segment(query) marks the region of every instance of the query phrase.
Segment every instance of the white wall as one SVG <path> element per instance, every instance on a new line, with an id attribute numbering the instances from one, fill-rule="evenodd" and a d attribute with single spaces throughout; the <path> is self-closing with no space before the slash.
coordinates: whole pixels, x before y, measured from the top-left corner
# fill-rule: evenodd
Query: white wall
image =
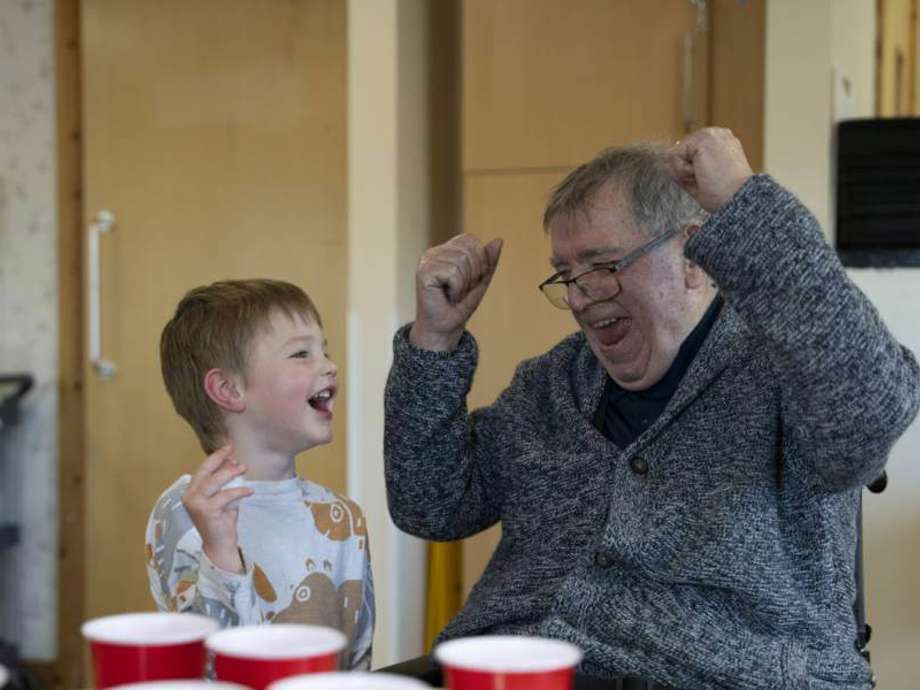
<path id="1" fill-rule="evenodd" d="M 874 629 L 870 648 L 880 690 L 914 690 L 920 686 L 920 663 L 916 657 L 920 645 L 920 500 L 920 424 L 916 420 L 893 450 L 888 468 L 889 486 L 881 495 L 866 494 L 864 498 L 864 557 L 866 588 L 867 620 Z M 920 269 L 850 270 L 851 277 L 877 307 L 893 335 L 916 354 L 920 353 L 920 314 L 917 305 L 920 294 Z"/>
<path id="2" fill-rule="evenodd" d="M 0 494 L 0 519 L 16 519 L 22 522 L 22 544 L 11 551 L 0 553 L 0 636 L 20 644 L 20 653 L 31 659 L 49 659 L 55 656 L 56 632 L 57 478 L 57 309 L 55 127 L 52 0 L 36 0 L 32 2 L 0 2 L 0 373 L 23 371 L 34 375 L 38 385 L 25 401 L 22 424 L 14 429 L 16 442 L 7 448 L 0 474 L 3 490 Z"/>
<path id="3" fill-rule="evenodd" d="M 831 63 L 850 84 L 850 95 L 843 100 L 844 110 L 832 113 L 836 119 L 873 117 L 875 96 L 875 62 L 876 12 L 875 2 L 870 0 L 833 0 L 830 17 Z"/>
<path id="4" fill-rule="evenodd" d="M 831 0 L 767 0 L 767 35 L 766 48 L 764 168 L 796 193 L 814 213 L 823 228 L 828 228 L 830 176 L 829 157 L 831 105 Z"/>
<path id="5" fill-rule="evenodd" d="M 834 117 L 872 117 L 874 113 L 874 81 L 875 3 L 867 0 L 767 0 L 767 76 L 765 150 L 765 169 L 797 194 L 815 213 L 829 237 L 833 237 L 833 196 L 831 188 L 832 129 Z M 880 690 L 913 690 L 920 686 L 920 665 L 915 657 L 920 646 L 920 501 L 920 422 L 915 422 L 893 450 L 888 468 L 890 481 L 888 490 L 880 496 L 866 495 L 864 520 L 867 617 L 874 630 L 870 651 Z M 917 304 L 920 293 L 920 269 L 849 270 L 850 275 L 878 308 L 896 339 L 916 353 L 920 352 L 920 314 Z M 850 93 L 845 98 L 839 90 L 844 77 L 850 84 Z"/>
<path id="6" fill-rule="evenodd" d="M 349 0 L 349 343 L 348 347 L 349 493 L 362 504 L 367 516 L 374 571 L 378 620 L 374 643 L 374 667 L 380 667 L 423 654 L 425 544 L 396 530 L 387 511 L 383 472 L 383 391 L 392 356 L 391 341 L 397 325 L 411 319 L 415 259 L 427 242 L 428 192 L 427 178 L 428 142 L 425 136 L 427 113 L 427 73 L 424 67 L 425 41 L 424 0 Z"/>

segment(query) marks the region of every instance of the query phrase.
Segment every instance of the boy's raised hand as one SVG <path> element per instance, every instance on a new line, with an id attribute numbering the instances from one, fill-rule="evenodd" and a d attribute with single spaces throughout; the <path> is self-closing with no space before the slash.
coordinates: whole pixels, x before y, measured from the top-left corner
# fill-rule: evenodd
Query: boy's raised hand
<path id="1" fill-rule="evenodd" d="M 224 485 L 245 472 L 246 468 L 232 460 L 232 449 L 228 444 L 208 456 L 193 476 L 182 498 L 182 503 L 202 538 L 204 552 L 216 566 L 228 572 L 243 573 L 244 567 L 238 547 L 237 525 L 239 500 L 252 494 L 252 488 L 242 487 L 223 489 Z"/>

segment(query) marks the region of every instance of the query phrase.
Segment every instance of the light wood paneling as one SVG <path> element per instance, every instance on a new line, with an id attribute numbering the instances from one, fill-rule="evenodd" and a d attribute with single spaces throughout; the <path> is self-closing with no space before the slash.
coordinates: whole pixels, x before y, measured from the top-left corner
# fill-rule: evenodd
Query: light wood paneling
<path id="1" fill-rule="evenodd" d="M 474 233 L 484 241 L 502 236 L 504 243 L 500 264 L 483 302 L 470 320 L 469 327 L 479 342 L 481 354 L 475 382 L 467 400 L 471 408 L 492 403 L 510 381 L 516 366 L 523 359 L 541 354 L 578 327 L 570 313 L 554 308 L 537 289 L 537 285 L 551 274 L 549 241 L 542 228 L 542 211 L 552 188 L 560 179 L 560 173 L 534 173 L 530 174 L 471 176 L 466 178 L 464 190 L 465 202 L 464 211 L 467 230 Z"/>
<path id="2" fill-rule="evenodd" d="M 710 39 L 709 120 L 711 124 L 731 128 L 742 143 L 753 170 L 763 170 L 763 147 L 766 55 L 765 44 L 766 0 L 750 0 L 741 4 L 735 0 L 710 0 Z"/>
<path id="3" fill-rule="evenodd" d="M 208 0 L 196 1 L 99 0 L 83 6 L 85 167 L 85 223 L 104 207 L 116 215 L 116 229 L 102 239 L 103 354 L 117 362 L 120 371 L 112 381 L 101 381 L 86 369 L 87 468 L 86 475 L 86 616 L 152 608 L 143 561 L 143 527 L 156 496 L 180 475 L 197 467 L 203 456 L 189 427 L 174 413 L 159 376 L 158 337 L 181 295 L 193 286 L 225 278 L 270 277 L 288 280 L 304 287 L 320 308 L 333 359 L 344 364 L 347 281 L 346 171 L 346 4 L 333 0 L 264 3 L 257 0 Z M 345 486 L 345 397 L 338 400 L 333 443 L 310 451 L 299 468 L 307 476 L 340 492 Z"/>
<path id="4" fill-rule="evenodd" d="M 464 44 L 463 165 L 465 170 L 526 169 L 574 166 L 607 146 L 648 139 L 674 140 L 683 134 L 683 49 L 685 36 L 698 32 L 697 10 L 688 2 L 669 0 L 577 0 L 500 0 L 465 0 L 463 18 Z"/>
<path id="5" fill-rule="evenodd" d="M 464 188 L 464 210 L 466 229 L 484 240 L 501 237 L 505 240 L 499 266 L 484 300 L 470 322 L 469 327 L 480 345 L 480 360 L 468 402 L 470 409 L 491 403 L 509 383 L 516 367 L 522 360 L 543 353 L 578 327 L 569 313 L 552 307 L 535 287 L 553 272 L 548 262 L 550 254 L 549 241 L 542 229 L 542 211 L 550 190 L 561 179 L 562 173 L 547 173 L 467 176 Z M 500 528 L 497 526 L 466 541 L 463 556 L 463 589 L 465 598 L 480 576 L 500 537 Z"/>
<path id="6" fill-rule="evenodd" d="M 918 114 L 916 93 L 918 61 L 917 46 L 918 0 L 878 0 L 878 30 L 877 106 L 877 115 L 883 117 L 906 117 Z"/>

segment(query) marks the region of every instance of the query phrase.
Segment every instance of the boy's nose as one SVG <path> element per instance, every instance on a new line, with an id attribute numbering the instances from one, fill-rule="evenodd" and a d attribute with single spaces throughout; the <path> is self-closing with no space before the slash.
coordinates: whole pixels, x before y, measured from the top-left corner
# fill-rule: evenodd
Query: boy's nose
<path id="1" fill-rule="evenodd" d="M 332 360 L 326 359 L 326 366 L 323 373 L 325 375 L 335 378 L 337 374 L 337 366 Z"/>

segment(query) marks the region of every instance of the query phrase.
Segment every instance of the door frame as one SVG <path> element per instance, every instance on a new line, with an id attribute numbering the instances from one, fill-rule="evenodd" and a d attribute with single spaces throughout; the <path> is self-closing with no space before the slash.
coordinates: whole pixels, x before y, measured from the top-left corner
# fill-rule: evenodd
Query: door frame
<path id="1" fill-rule="evenodd" d="M 85 461 L 83 379 L 84 337 L 83 301 L 84 287 L 83 264 L 82 145 L 80 16 L 81 0 L 55 0 L 53 8 L 56 114 L 55 139 L 56 144 L 58 291 L 58 348 L 59 368 L 58 391 L 58 519 L 56 640 L 57 654 L 54 660 L 27 663 L 28 667 L 48 689 L 63 690 L 83 687 L 84 651 L 79 629 L 84 614 L 84 497 L 83 478 Z"/>

